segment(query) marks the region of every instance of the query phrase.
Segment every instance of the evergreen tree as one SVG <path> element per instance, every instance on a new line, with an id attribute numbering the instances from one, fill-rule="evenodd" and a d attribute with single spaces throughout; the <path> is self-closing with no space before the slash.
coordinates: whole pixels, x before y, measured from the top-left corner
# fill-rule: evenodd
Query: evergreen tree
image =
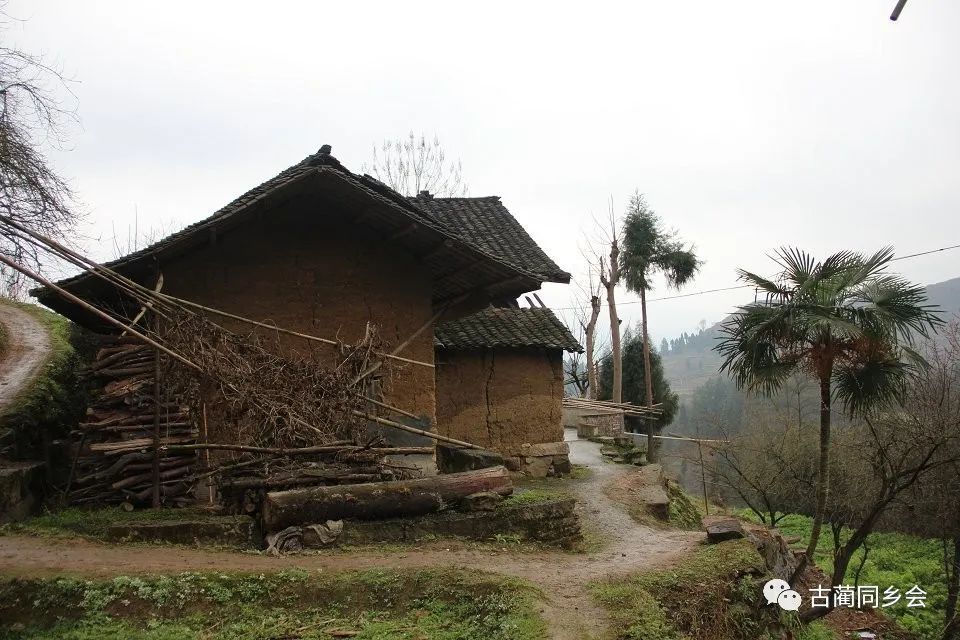
<path id="1" fill-rule="evenodd" d="M 629 331 L 625 334 L 623 352 L 623 401 L 644 406 L 646 397 L 645 386 L 643 342 L 640 332 L 635 336 Z M 658 432 L 671 423 L 678 409 L 679 401 L 678 396 L 673 392 L 664 374 L 661 356 L 654 350 L 650 354 L 654 404 L 662 403 L 659 419 L 654 422 L 655 432 Z M 613 363 L 609 355 L 600 362 L 599 398 L 609 400 L 612 396 Z"/>

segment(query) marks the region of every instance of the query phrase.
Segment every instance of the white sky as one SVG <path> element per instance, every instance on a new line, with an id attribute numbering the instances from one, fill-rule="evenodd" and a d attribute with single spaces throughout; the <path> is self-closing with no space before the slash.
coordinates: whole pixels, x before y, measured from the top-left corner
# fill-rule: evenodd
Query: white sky
<path id="1" fill-rule="evenodd" d="M 51 156 L 59 171 L 69 178 L 88 213 L 87 235 L 105 240 L 132 227 L 136 210 L 140 228 L 200 220 L 244 191 L 329 143 L 338 159 L 357 172 L 375 142 L 414 130 L 438 134 L 449 153 L 461 157 L 472 196 L 497 194 L 554 260 L 576 275 L 586 271 L 577 243 L 594 215 L 604 217 L 611 196 L 618 213 L 638 187 L 667 223 L 696 245 L 706 266 L 688 292 L 734 285 L 737 266 L 771 273 L 767 251 L 788 243 L 821 254 L 841 248 L 872 250 L 891 243 L 903 254 L 960 243 L 960 7 L 956 0 L 910 0 L 898 23 L 887 20 L 896 0 L 804 1 L 638 0 L 632 3 L 486 2 L 467 10 L 461 3 L 163 2 L 12 0 L 6 12 L 24 20 L 4 33 L 5 41 L 60 63 L 74 84 L 81 127 L 71 132 L 70 149 Z M 721 318 L 749 294 L 718 293 L 650 304 L 651 329 L 657 340 Z M 897 263 L 906 276 L 928 284 L 959 276 L 960 250 Z M 542 296 L 551 307 L 569 307 L 574 288 L 548 284 Z M 638 317 L 638 305 L 622 307 L 625 323 Z M 102 258 L 112 253 L 104 247 L 91 250 Z M 652 297 L 672 294 L 661 287 Z"/>

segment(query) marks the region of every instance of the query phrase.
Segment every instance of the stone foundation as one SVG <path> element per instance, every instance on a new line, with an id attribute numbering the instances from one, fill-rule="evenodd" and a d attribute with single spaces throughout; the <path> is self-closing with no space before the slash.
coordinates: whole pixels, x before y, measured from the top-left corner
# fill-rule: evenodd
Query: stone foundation
<path id="1" fill-rule="evenodd" d="M 190 520 L 182 520 L 174 519 L 161 521 L 130 522 L 108 526 L 104 536 L 108 541 L 125 542 L 158 542 L 180 544 L 212 544 L 259 548 L 260 540 L 254 519 L 248 516 L 229 515 L 227 516 L 213 516 Z"/>
<path id="2" fill-rule="evenodd" d="M 542 502 L 514 505 L 502 505 L 491 511 L 480 511 L 464 513 L 451 511 L 411 518 L 400 518 L 377 521 L 344 521 L 342 532 L 335 542 L 339 545 L 354 545 L 421 542 L 437 537 L 456 537 L 477 540 L 494 540 L 499 536 L 516 536 L 525 541 L 536 542 L 564 548 L 575 548 L 582 540 L 579 520 L 574 511 L 575 500 L 570 497 Z M 308 528 L 303 529 L 303 547 L 325 547 L 317 535 Z"/>
<path id="3" fill-rule="evenodd" d="M 598 437 L 612 437 L 624 433 L 624 417 L 622 413 L 595 413 L 591 410 L 573 409 L 564 409 L 565 419 L 565 424 L 576 428 L 578 436 L 583 439 Z"/>
<path id="4" fill-rule="evenodd" d="M 7 462 L 0 466 L 0 524 L 22 520 L 39 512 L 44 498 L 45 480 L 45 465 L 41 462 Z"/>
<path id="5" fill-rule="evenodd" d="M 569 445 L 565 442 L 554 442 L 552 443 L 530 444 L 521 445 L 520 449 L 515 455 L 505 458 L 504 464 L 510 471 L 530 477 L 554 477 L 568 475 L 572 469 L 569 460 Z"/>

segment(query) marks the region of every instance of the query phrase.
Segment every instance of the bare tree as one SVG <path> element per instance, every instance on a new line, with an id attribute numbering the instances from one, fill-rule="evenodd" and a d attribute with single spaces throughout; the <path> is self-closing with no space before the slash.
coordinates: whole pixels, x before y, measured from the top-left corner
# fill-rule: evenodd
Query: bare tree
<path id="1" fill-rule="evenodd" d="M 49 65 L 40 57 L 6 46 L 0 46 L 0 215 L 48 236 L 63 240 L 73 231 L 79 219 L 73 205 L 73 197 L 67 182 L 50 166 L 43 147 L 63 145 L 65 124 L 76 119 L 73 110 L 66 108 L 55 95 L 55 89 L 69 90 L 67 81 L 60 71 Z M 0 254 L 35 270 L 41 270 L 41 257 L 36 247 L 10 228 L 5 227 L 0 234 Z M 4 293 L 13 297 L 21 297 L 25 294 L 23 277 L 19 272 L 3 269 L 0 273 Z M 0 3 L 0 30 L 10 20 Z"/>
<path id="2" fill-rule="evenodd" d="M 363 170 L 405 196 L 415 196 L 424 191 L 443 197 L 459 197 L 467 195 L 467 186 L 463 179 L 460 160 L 449 162 L 439 140 L 436 136 L 429 140 L 424 132 L 417 136 L 411 131 L 406 138 L 386 140 L 378 147 L 374 145 L 372 163 L 362 165 Z"/>
<path id="3" fill-rule="evenodd" d="M 113 235 L 111 239 L 112 259 L 117 259 L 149 246 L 182 229 L 184 225 L 173 219 L 144 229 L 140 227 L 139 214 L 135 212 L 133 225 L 127 225 L 125 236 L 118 233 L 115 227 L 111 225 Z"/>
<path id="4" fill-rule="evenodd" d="M 585 348 L 585 360 L 584 365 L 586 380 L 582 395 L 591 399 L 596 399 L 598 387 L 598 361 L 596 357 L 597 347 L 597 324 L 601 310 L 601 301 L 600 297 L 601 285 L 591 263 L 588 259 L 587 286 L 580 285 L 581 296 L 575 310 L 577 330 L 583 340 Z M 587 297 L 588 303 L 582 299 Z M 586 308 L 589 303 L 589 312 Z"/>
<path id="5" fill-rule="evenodd" d="M 600 270 L 600 281 L 606 292 L 606 298 L 608 307 L 611 337 L 611 345 L 613 364 L 612 400 L 617 403 L 622 402 L 622 349 L 620 327 L 620 320 L 617 313 L 615 292 L 621 278 L 620 259 L 620 232 L 611 202 L 608 215 L 609 233 L 604 244 L 610 247 L 608 256 L 601 255 L 599 264 Z"/>

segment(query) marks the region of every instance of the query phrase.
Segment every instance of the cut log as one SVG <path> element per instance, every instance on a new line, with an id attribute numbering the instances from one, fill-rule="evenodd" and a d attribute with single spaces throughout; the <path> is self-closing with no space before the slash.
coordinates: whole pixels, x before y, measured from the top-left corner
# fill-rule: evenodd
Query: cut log
<path id="1" fill-rule="evenodd" d="M 514 489 L 507 469 L 501 466 L 479 470 L 408 480 L 368 483 L 343 486 L 313 487 L 267 493 L 263 506 L 263 525 L 266 532 L 279 531 L 289 526 L 310 524 L 347 518 L 366 519 L 382 519 L 395 517 L 420 515 L 443 510 L 455 506 L 465 497 L 480 492 L 489 491 L 508 496 Z"/>

